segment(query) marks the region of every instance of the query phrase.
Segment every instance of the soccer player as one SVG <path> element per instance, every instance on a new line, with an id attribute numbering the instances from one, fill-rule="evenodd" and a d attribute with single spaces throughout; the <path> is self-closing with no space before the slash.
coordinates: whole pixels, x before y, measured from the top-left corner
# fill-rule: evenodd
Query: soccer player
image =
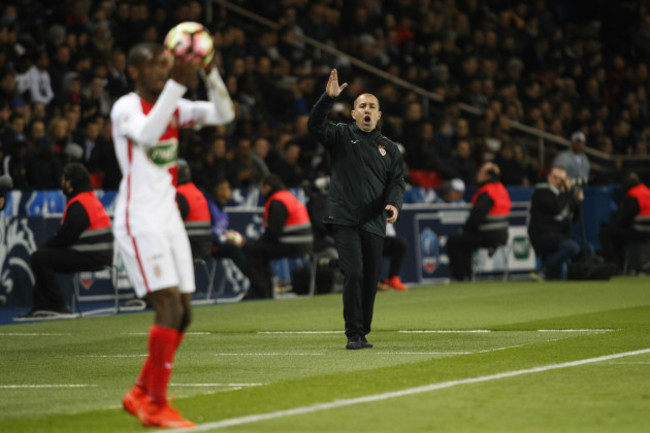
<path id="1" fill-rule="evenodd" d="M 181 99 L 187 89 L 186 85 L 194 71 L 188 59 L 182 59 L 179 55 L 172 63 L 167 59 L 160 44 L 142 43 L 132 47 L 128 57 L 128 71 L 135 84 L 135 91 L 120 98 L 113 106 L 111 114 L 115 151 L 123 176 L 119 188 L 114 216 L 114 234 L 131 281 L 138 296 L 147 295 L 155 311 L 155 319 L 149 334 L 149 355 L 134 386 L 123 398 L 123 407 L 137 417 L 143 425 L 153 427 L 190 427 L 195 425 L 169 406 L 166 396 L 175 353 L 191 320 L 190 300 L 195 289 L 193 264 L 189 241 L 175 200 L 178 145 L 178 131 L 182 127 L 226 124 L 234 119 L 234 109 L 223 82 L 215 67 L 210 67 L 201 74 L 207 85 L 210 101 L 190 101 Z"/>

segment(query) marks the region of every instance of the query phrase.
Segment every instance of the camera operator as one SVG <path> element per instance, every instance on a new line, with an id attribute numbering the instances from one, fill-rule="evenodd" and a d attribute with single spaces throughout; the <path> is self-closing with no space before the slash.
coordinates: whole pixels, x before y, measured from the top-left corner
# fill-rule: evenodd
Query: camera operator
<path id="1" fill-rule="evenodd" d="M 567 176 L 567 171 L 563 168 L 554 165 L 547 176 L 547 182 L 536 185 L 531 198 L 530 217 L 528 232 L 531 242 L 536 253 L 541 259 L 541 278 L 566 280 L 568 264 L 581 252 L 580 243 L 571 237 L 571 223 L 580 216 L 581 206 L 584 196 L 582 189 L 573 187 L 573 183 Z"/>

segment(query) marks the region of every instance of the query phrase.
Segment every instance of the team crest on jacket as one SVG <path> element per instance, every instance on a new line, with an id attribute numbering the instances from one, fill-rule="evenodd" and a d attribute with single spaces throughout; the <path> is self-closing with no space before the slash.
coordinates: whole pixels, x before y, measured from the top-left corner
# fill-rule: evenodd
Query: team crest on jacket
<path id="1" fill-rule="evenodd" d="M 382 155 L 380 156 L 385 156 L 386 154 L 386 147 L 383 145 L 379 145 L 378 147 L 379 153 Z"/>

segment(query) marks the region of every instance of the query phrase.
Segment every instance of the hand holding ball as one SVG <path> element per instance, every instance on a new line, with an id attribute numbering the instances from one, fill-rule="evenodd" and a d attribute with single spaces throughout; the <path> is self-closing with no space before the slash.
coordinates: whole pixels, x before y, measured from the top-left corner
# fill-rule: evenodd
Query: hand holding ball
<path id="1" fill-rule="evenodd" d="M 225 239 L 227 243 L 233 244 L 240 247 L 245 243 L 245 238 L 238 232 L 234 230 L 227 230 L 225 233 Z"/>
<path id="2" fill-rule="evenodd" d="M 214 55 L 214 48 L 212 36 L 204 26 L 199 23 L 189 21 L 180 23 L 171 29 L 167 34 L 164 41 L 165 54 L 172 63 L 176 57 L 183 57 L 192 63 L 195 68 L 198 69 L 208 66 L 211 62 Z"/>

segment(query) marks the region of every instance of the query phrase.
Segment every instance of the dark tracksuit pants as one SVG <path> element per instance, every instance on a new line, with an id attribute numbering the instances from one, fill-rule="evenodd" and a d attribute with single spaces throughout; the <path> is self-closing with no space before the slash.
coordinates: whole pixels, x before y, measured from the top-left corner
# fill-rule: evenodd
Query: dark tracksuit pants
<path id="1" fill-rule="evenodd" d="M 446 249 L 449 262 L 451 277 L 456 280 L 461 281 L 470 279 L 472 275 L 472 254 L 475 249 L 495 247 L 506 244 L 507 238 L 507 231 L 492 231 L 463 233 L 449 237 L 446 244 Z"/>
<path id="2" fill-rule="evenodd" d="M 408 242 L 405 238 L 396 236 L 387 236 L 384 240 L 383 253 L 382 255 L 389 258 L 389 267 L 387 276 L 389 279 L 395 276 L 399 276 L 400 275 L 403 264 L 408 248 Z"/>
<path id="3" fill-rule="evenodd" d="M 250 266 L 249 277 L 251 284 L 251 288 L 247 297 L 248 299 L 263 298 L 273 298 L 272 274 L 269 261 L 277 259 L 301 256 L 307 253 L 309 248 L 307 246 L 299 244 L 289 244 L 278 242 L 269 242 L 259 239 L 254 241 L 246 243 L 243 248 Z"/>
<path id="4" fill-rule="evenodd" d="M 331 225 L 331 229 L 339 256 L 340 267 L 344 275 L 343 296 L 343 311 L 345 323 L 345 332 L 347 336 L 364 336 L 370 332 L 376 292 L 381 270 L 384 237 L 367 232 L 354 227 Z"/>
<path id="5" fill-rule="evenodd" d="M 233 262 L 245 276 L 251 279 L 251 270 L 246 256 L 242 247 L 233 244 L 225 243 L 220 243 L 213 246 L 211 254 L 215 259 L 222 259 L 227 258 L 232 260 Z"/>
<path id="6" fill-rule="evenodd" d="M 35 278 L 35 283 L 33 289 L 33 302 L 34 310 L 41 310 L 64 311 L 68 309 L 66 302 L 56 277 L 56 273 L 69 274 L 82 271 L 94 271 L 101 270 L 106 263 L 92 254 L 84 253 L 72 249 L 62 248 L 43 247 L 32 253 L 30 260 L 30 267 Z"/>

